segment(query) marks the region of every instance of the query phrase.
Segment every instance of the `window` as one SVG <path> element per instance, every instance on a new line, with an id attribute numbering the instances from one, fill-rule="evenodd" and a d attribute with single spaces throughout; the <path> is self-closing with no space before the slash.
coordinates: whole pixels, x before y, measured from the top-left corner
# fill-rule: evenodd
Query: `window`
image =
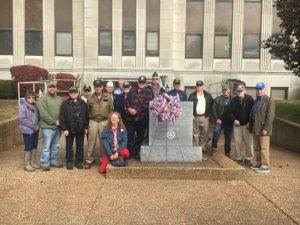
<path id="1" fill-rule="evenodd" d="M 277 100 L 287 100 L 288 98 L 288 88 L 286 87 L 271 87 L 271 98 Z"/>
<path id="2" fill-rule="evenodd" d="M 160 0 L 147 0 L 146 5 L 146 56 L 159 56 L 159 40 L 160 20 Z"/>
<path id="3" fill-rule="evenodd" d="M 186 9 L 186 33 L 185 54 L 185 58 L 202 58 L 203 52 L 203 29 L 204 7 L 204 1 L 202 0 L 187 0 Z"/>
<path id="4" fill-rule="evenodd" d="M 122 55 L 125 56 L 135 56 L 136 54 L 136 0 L 123 0 L 123 11 L 122 15 L 123 19 L 123 26 L 122 45 Z"/>
<path id="5" fill-rule="evenodd" d="M 231 58 L 231 43 L 232 25 L 233 5 L 232 0 L 218 0 L 216 1 L 215 20 L 215 37 L 214 54 L 215 58 Z"/>
<path id="6" fill-rule="evenodd" d="M 55 0 L 55 54 L 58 56 L 72 56 L 73 52 L 72 35 L 72 0 Z"/>
<path id="7" fill-rule="evenodd" d="M 250 59 L 259 59 L 260 57 L 260 46 L 261 18 L 261 1 L 257 0 L 246 0 L 244 8 L 244 37 L 243 44 L 244 42 L 243 51 L 243 58 Z"/>
<path id="8" fill-rule="evenodd" d="M 13 55 L 13 28 L 12 9 L 12 0 L 0 0 L 0 55 Z"/>
<path id="9" fill-rule="evenodd" d="M 99 55 L 110 56 L 112 55 L 112 0 L 99 0 L 99 47 L 98 51 Z"/>

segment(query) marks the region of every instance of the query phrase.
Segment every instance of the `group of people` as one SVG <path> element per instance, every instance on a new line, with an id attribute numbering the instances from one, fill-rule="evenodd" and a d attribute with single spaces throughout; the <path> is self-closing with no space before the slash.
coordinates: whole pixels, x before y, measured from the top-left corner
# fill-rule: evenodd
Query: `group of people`
<path id="1" fill-rule="evenodd" d="M 19 107 L 20 130 L 23 135 L 25 149 L 24 154 L 24 170 L 31 171 L 40 168 L 44 171 L 49 171 L 51 167 L 62 168 L 59 153 L 61 131 L 65 137 L 66 143 L 66 153 L 65 160 L 67 169 L 73 169 L 74 165 L 77 169 L 90 169 L 97 159 L 101 157 L 99 168 L 99 173 L 104 174 L 109 162 L 120 160 L 126 163 L 129 157 L 138 159 L 141 146 L 145 138 L 149 120 L 149 102 L 167 90 L 160 84 L 160 76 L 155 72 L 152 76 L 152 82 L 148 86 L 146 76 L 139 76 L 137 86 L 132 87 L 128 81 L 120 80 L 116 90 L 112 81 L 104 83 L 100 78 L 93 82 L 94 90 L 93 94 L 91 85 L 83 85 L 83 96 L 79 96 L 79 90 L 75 87 L 70 87 L 68 98 L 64 100 L 56 94 L 57 90 L 55 81 L 50 81 L 47 85 L 47 92 L 36 101 L 34 93 L 30 92 L 26 94 L 24 102 Z M 242 84 L 238 86 L 236 96 L 232 97 L 230 93 L 230 88 L 226 83 L 222 87 L 222 95 L 214 99 L 211 94 L 204 90 L 204 81 L 196 81 L 196 90 L 187 98 L 185 91 L 181 90 L 181 82 L 177 77 L 173 82 L 173 89 L 166 94 L 177 96 L 182 101 L 193 101 L 193 134 L 195 144 L 201 146 L 203 151 L 207 151 L 208 133 L 211 119 L 215 122 L 212 140 L 211 155 L 217 155 L 217 145 L 222 129 L 224 129 L 225 139 L 225 152 L 226 156 L 230 155 L 231 136 L 233 131 L 235 140 L 235 160 L 240 163 L 244 162 L 248 167 L 252 166 L 253 150 L 253 143 L 256 155 L 257 165 L 252 167 L 257 172 L 270 172 L 269 155 L 269 143 L 272 132 L 272 123 L 274 116 L 274 105 L 266 93 L 266 87 L 264 83 L 258 83 L 256 87 L 257 91 L 257 98 L 254 102 L 252 97 L 246 94 L 245 88 Z M 40 160 L 40 166 L 35 163 L 40 127 L 42 132 L 42 146 Z M 241 144 L 244 139 L 246 148 L 245 160 L 241 155 Z M 87 142 L 86 157 L 84 157 L 84 142 L 86 136 Z M 100 142 L 100 150 L 96 151 L 97 138 Z M 74 158 L 73 145 L 75 140 L 76 151 Z"/>

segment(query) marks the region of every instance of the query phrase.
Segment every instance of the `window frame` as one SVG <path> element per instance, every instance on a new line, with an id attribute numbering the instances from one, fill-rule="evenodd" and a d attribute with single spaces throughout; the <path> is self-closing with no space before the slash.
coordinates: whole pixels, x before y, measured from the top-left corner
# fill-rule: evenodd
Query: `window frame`
<path id="1" fill-rule="evenodd" d="M 99 29 L 98 32 L 98 56 L 112 56 L 112 51 L 113 47 L 112 44 L 113 46 L 112 35 L 112 30 L 108 29 Z M 110 32 L 111 36 L 110 43 L 111 41 L 110 50 L 110 54 L 104 54 L 100 52 L 100 42 L 101 44 L 100 33 L 102 32 Z"/>
<path id="2" fill-rule="evenodd" d="M 11 34 L 11 43 L 12 49 L 11 47 L 11 52 L 4 52 L 2 53 L 0 48 L 0 55 L 13 55 L 14 53 L 14 49 L 13 40 L 14 36 L 13 29 L 4 29 L 0 28 L 0 33 L 1 31 L 4 32 L 10 32 Z M 9 54 L 10 53 L 12 54 Z"/>
<path id="3" fill-rule="evenodd" d="M 261 50 L 260 52 L 261 48 L 260 46 L 261 40 L 261 33 L 244 33 L 243 36 L 243 59 L 260 59 L 261 57 Z M 258 57 L 245 57 L 245 36 L 247 35 L 253 35 L 253 36 L 255 35 L 259 37 L 259 41 L 258 44 L 259 42 L 258 48 L 259 46 Z"/>
<path id="4" fill-rule="evenodd" d="M 71 32 L 68 30 L 62 30 L 58 29 L 60 30 L 55 30 L 55 56 L 64 56 L 68 57 L 73 56 L 73 32 Z M 58 54 L 57 51 L 57 33 L 70 33 L 71 35 L 71 54 Z"/>
<path id="5" fill-rule="evenodd" d="M 229 33 L 215 33 L 214 38 L 214 59 L 231 59 L 232 57 L 232 33 L 228 34 Z M 229 56 L 227 57 L 216 57 L 216 37 L 219 36 L 224 36 L 229 37 L 229 41 L 230 47 Z"/>
<path id="6" fill-rule="evenodd" d="M 160 31 L 156 31 L 149 30 L 147 31 L 146 32 L 145 50 L 145 56 L 148 57 L 159 57 L 160 55 Z M 157 42 L 158 40 L 157 46 L 158 44 L 157 54 L 153 55 L 149 54 L 148 51 L 152 51 L 153 50 L 148 50 L 147 46 L 148 42 L 148 36 L 147 34 L 150 33 L 157 33 L 157 38 L 158 36 Z"/>
<path id="7" fill-rule="evenodd" d="M 203 58 L 203 33 L 185 33 L 185 59 L 204 59 Z M 188 57 L 187 54 L 187 36 L 190 35 L 200 35 L 201 39 L 201 41 L 200 45 L 202 48 L 200 48 L 200 56 L 199 58 L 197 57 Z"/>
<path id="8" fill-rule="evenodd" d="M 288 89 L 290 88 L 286 87 L 271 87 L 270 92 L 270 98 L 274 99 L 273 98 L 272 93 L 273 90 L 283 90 L 284 92 L 284 100 L 287 100 L 288 98 Z"/>
<path id="9" fill-rule="evenodd" d="M 135 31 L 129 30 L 122 30 L 122 56 L 136 56 L 136 29 Z M 133 32 L 134 34 L 134 47 L 135 45 L 134 50 L 134 54 L 132 55 L 124 54 L 124 33 L 125 33 L 128 32 Z"/>

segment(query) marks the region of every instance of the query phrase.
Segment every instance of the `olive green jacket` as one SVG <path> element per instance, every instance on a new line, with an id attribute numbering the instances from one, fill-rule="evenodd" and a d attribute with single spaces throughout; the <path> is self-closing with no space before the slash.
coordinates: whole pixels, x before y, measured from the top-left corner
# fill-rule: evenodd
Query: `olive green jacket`
<path id="1" fill-rule="evenodd" d="M 40 117 L 40 128 L 56 129 L 56 121 L 59 120 L 60 107 L 62 103 L 62 98 L 56 95 L 52 95 L 48 93 L 46 93 L 38 100 L 37 105 L 39 111 Z"/>
<path id="2" fill-rule="evenodd" d="M 272 125 L 275 115 L 275 105 L 274 101 L 273 101 L 269 98 L 271 97 L 265 96 L 261 103 L 261 104 L 256 113 L 254 121 L 252 120 L 250 120 L 250 131 L 252 130 L 253 133 L 257 135 L 261 135 L 262 131 L 262 130 L 266 130 L 268 133 L 268 135 L 272 135 Z"/>
<path id="3" fill-rule="evenodd" d="M 98 122 L 100 122 L 106 120 L 111 112 L 113 112 L 113 104 L 111 96 L 110 96 L 106 93 L 102 93 L 100 100 L 98 100 L 94 92 L 93 94 L 88 97 L 87 102 L 89 113 L 89 118 Z"/>

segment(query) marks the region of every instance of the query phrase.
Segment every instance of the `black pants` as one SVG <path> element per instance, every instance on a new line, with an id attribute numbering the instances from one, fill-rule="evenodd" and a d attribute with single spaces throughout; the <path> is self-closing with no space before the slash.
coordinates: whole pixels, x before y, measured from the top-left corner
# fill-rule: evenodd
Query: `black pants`
<path id="1" fill-rule="evenodd" d="M 126 122 L 126 126 L 128 134 L 128 148 L 130 152 L 130 156 L 133 157 L 135 157 L 139 155 L 141 145 L 143 142 L 145 138 L 145 133 L 148 127 L 148 123 L 149 119 L 148 118 L 144 118 L 144 119 L 138 121 L 132 122 L 134 121 L 128 121 Z M 137 138 L 136 140 L 134 139 L 135 135 L 135 131 L 137 134 Z"/>
<path id="2" fill-rule="evenodd" d="M 75 137 L 76 145 L 76 159 L 75 164 L 81 163 L 83 161 L 83 157 L 84 153 L 83 154 L 84 137 L 84 133 L 76 134 L 72 134 L 70 132 L 68 136 L 66 136 L 66 162 L 73 162 L 73 145 L 74 139 Z"/>

